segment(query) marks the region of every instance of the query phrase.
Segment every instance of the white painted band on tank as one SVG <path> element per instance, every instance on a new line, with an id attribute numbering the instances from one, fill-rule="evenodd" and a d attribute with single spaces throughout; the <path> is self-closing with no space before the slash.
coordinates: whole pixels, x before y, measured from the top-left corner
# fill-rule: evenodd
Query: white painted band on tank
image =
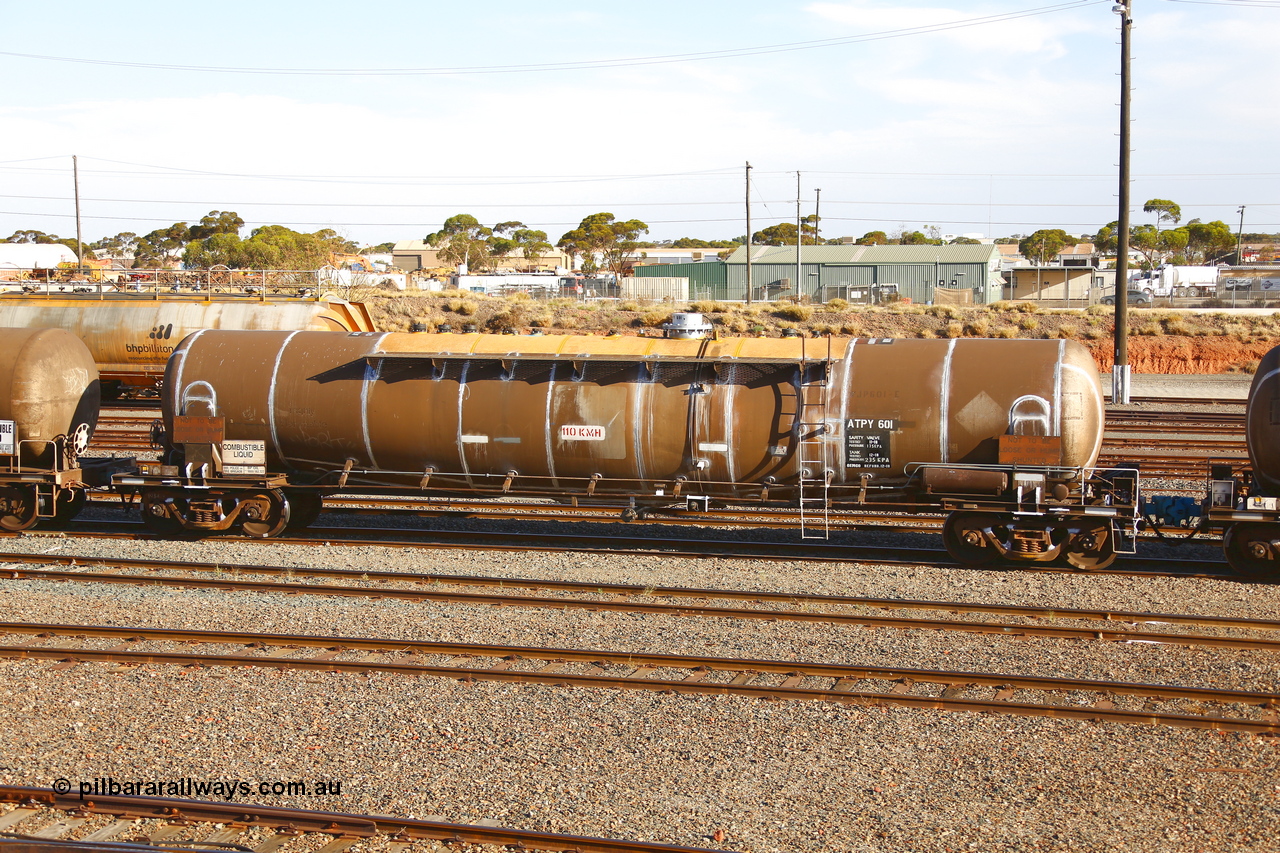
<path id="1" fill-rule="evenodd" d="M 374 456 L 370 434 L 368 406 L 371 388 L 380 377 L 385 360 L 379 359 L 374 363 L 366 363 L 361 391 L 361 423 L 366 452 L 370 467 L 374 469 L 378 467 Z M 373 350 L 377 351 L 388 333 L 383 333 L 373 345 Z"/>
<path id="2" fill-rule="evenodd" d="M 544 411 L 544 442 L 546 454 L 546 469 L 551 479 L 551 483 L 554 488 L 559 488 L 554 459 L 554 448 L 552 434 L 552 418 L 553 396 L 556 383 L 556 374 L 559 363 L 552 360 L 549 378 L 547 383 L 546 400 Z"/>
<path id="3" fill-rule="evenodd" d="M 958 339 L 953 338 L 948 343 L 947 352 L 943 364 L 940 386 L 939 431 L 940 450 L 939 461 L 943 463 L 949 462 L 949 416 L 951 385 L 951 371 L 953 355 Z"/>
<path id="4" fill-rule="evenodd" d="M 185 362 L 190 348 L 206 330 L 202 328 L 191 335 L 183 342 L 184 346 L 180 343 L 180 348 L 172 357 L 177 358 L 177 364 L 174 374 L 173 388 L 168 391 L 173 397 L 173 406 L 172 410 L 175 415 L 186 414 L 180 410 L 181 395 L 183 386 L 182 375 L 185 368 Z"/>
<path id="5" fill-rule="evenodd" d="M 273 445 L 276 455 L 287 467 L 290 461 L 284 454 L 278 435 L 275 413 L 275 403 L 278 375 L 284 352 L 290 342 L 299 332 L 294 331 L 289 333 L 278 349 L 275 358 L 269 382 L 267 400 L 267 412 L 269 428 Z"/>
<path id="6" fill-rule="evenodd" d="M 632 435 L 632 447 L 636 476 L 642 488 L 647 479 L 647 470 L 645 464 L 644 448 L 642 442 L 645 432 L 640 426 L 643 413 L 651 411 L 650 405 L 652 384 L 656 379 L 656 370 L 656 366 L 641 363 L 637 368 L 636 382 L 631 396 L 629 417 Z M 649 381 L 644 381 L 647 375 Z"/>
<path id="7" fill-rule="evenodd" d="M 849 398 L 852 381 L 852 364 L 854 352 L 854 348 L 858 342 L 858 338 L 852 338 L 847 345 L 844 360 L 844 376 L 840 386 L 841 390 L 840 411 L 839 411 L 841 435 L 845 437 L 846 420 L 849 416 Z M 839 449 L 840 455 L 840 463 L 835 466 L 839 482 L 843 483 L 847 481 L 845 465 L 843 463 L 845 450 L 842 444 Z"/>
<path id="8" fill-rule="evenodd" d="M 457 415 L 457 432 L 456 445 L 461 471 L 469 487 L 474 488 L 474 482 L 467 462 L 463 437 L 463 406 L 465 397 L 469 394 L 469 388 L 467 384 L 467 376 L 471 362 L 469 359 L 463 361 L 458 384 Z"/>
<path id="9" fill-rule="evenodd" d="M 699 450 L 705 452 L 717 452 L 706 449 L 714 445 L 722 445 L 725 452 L 734 445 L 733 416 L 737 386 L 732 384 L 727 384 L 721 387 L 725 389 L 725 397 L 722 408 L 723 420 L 722 442 L 705 442 L 699 445 Z M 728 481 L 732 483 L 737 482 L 735 461 L 737 454 L 726 452 L 725 457 L 726 472 Z M 712 388 L 716 387 L 713 383 Z"/>
<path id="10" fill-rule="evenodd" d="M 1064 364 L 1066 345 L 1066 339 L 1060 339 L 1058 349 L 1058 358 L 1055 364 L 1054 375 L 1053 420 L 1053 431 L 1052 435 L 1060 437 L 1062 433 L 1062 371 Z"/>

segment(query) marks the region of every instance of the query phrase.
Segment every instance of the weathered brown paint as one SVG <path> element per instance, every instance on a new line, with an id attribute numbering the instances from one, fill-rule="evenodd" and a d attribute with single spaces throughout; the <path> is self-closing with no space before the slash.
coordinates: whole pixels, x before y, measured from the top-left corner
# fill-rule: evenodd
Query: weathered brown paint
<path id="1" fill-rule="evenodd" d="M 165 362 L 185 336 L 200 329 L 371 331 L 373 324 L 363 304 L 340 301 L 288 300 L 259 301 L 251 298 L 225 298 L 195 301 L 190 299 L 124 299 L 105 301 L 82 299 L 0 299 L 0 326 L 19 328 L 62 328 L 74 333 L 90 349 L 104 379 L 119 379 L 131 384 L 151 384 L 163 373 Z"/>
<path id="2" fill-rule="evenodd" d="M 1259 363 L 1251 386 L 1246 414 L 1246 442 L 1256 478 L 1263 486 L 1268 496 L 1280 496 L 1280 346 L 1268 352 Z"/>
<path id="3" fill-rule="evenodd" d="M 81 424 L 86 424 L 91 432 L 96 425 L 99 406 L 99 376 L 91 354 L 82 342 L 70 332 L 55 328 L 0 328 L 0 420 L 16 421 L 16 440 L 33 442 L 22 447 L 23 466 L 50 465 L 53 449 L 50 442 L 59 435 L 71 436 Z"/>
<path id="4" fill-rule="evenodd" d="M 217 414 L 227 417 L 227 439 L 264 439 L 272 469 L 331 470 L 354 458 L 354 467 L 398 474 L 353 474 L 353 481 L 416 483 L 429 467 L 432 487 L 498 489 L 511 471 L 549 487 L 580 484 L 598 473 L 606 481 L 627 480 L 632 491 L 653 494 L 683 478 L 683 494 L 753 496 L 770 477 L 782 485 L 798 479 L 798 421 L 821 417 L 817 408 L 800 412 L 799 389 L 797 363 L 826 359 L 828 342 L 794 339 L 671 340 L 633 337 L 364 334 L 206 331 L 186 340 L 170 363 L 166 388 L 166 418 L 182 410 L 182 392 L 199 380 L 217 389 Z M 1096 369 L 1086 349 L 1066 340 L 832 340 L 825 431 L 811 448 L 836 485 L 857 484 L 864 473 L 876 484 L 902 483 L 918 463 L 997 463 L 1000 435 L 1060 435 L 1063 466 L 1092 466 L 1102 440 L 1103 406 Z M 889 447 L 885 467 L 846 466 L 846 430 L 850 418 L 885 427 Z M 561 437 L 565 427 L 601 437 L 597 440 Z"/>

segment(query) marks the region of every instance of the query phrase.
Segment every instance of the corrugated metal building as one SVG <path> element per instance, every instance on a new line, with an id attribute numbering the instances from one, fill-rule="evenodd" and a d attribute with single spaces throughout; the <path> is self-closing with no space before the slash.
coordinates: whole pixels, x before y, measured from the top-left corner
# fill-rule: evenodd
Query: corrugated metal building
<path id="1" fill-rule="evenodd" d="M 846 245 L 803 246 L 800 282 L 797 287 L 796 247 L 752 246 L 753 300 L 772 300 L 780 297 L 802 295 L 821 303 L 837 297 L 851 301 L 868 301 L 875 286 L 897 284 L 899 295 L 921 303 L 933 302 L 935 287 L 971 289 L 974 303 L 987 303 L 1001 299 L 1003 279 L 1000 273 L 1000 252 L 994 245 L 962 245 L 874 246 Z M 737 301 L 746 299 L 746 247 L 740 247 L 723 264 L 709 263 L 639 267 L 634 271 L 637 276 L 689 276 L 691 296 Z"/>

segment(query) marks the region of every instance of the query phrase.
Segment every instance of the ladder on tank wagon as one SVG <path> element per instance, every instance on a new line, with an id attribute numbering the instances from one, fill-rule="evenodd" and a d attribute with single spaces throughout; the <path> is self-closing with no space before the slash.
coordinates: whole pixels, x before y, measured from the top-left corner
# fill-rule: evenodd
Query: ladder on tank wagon
<path id="1" fill-rule="evenodd" d="M 801 539 L 829 539 L 829 491 L 834 473 L 826 464 L 827 443 L 825 436 L 828 428 L 829 380 L 831 361 L 831 338 L 827 336 L 827 355 L 824 360 L 810 362 L 806 354 L 805 338 L 801 339 L 802 351 L 797 390 L 796 426 L 797 430 L 798 485 Z"/>

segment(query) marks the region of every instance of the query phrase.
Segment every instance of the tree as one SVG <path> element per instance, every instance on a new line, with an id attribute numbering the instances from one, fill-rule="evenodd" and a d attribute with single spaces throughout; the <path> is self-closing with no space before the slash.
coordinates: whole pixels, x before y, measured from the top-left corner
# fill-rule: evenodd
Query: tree
<path id="1" fill-rule="evenodd" d="M 541 257 L 551 251 L 554 247 L 549 241 L 545 231 L 523 228 L 515 231 L 512 237 L 525 260 L 532 266 Z"/>
<path id="2" fill-rule="evenodd" d="M 759 245 L 786 246 L 796 244 L 796 223 L 787 221 L 758 231 L 753 236 L 753 244 Z M 817 245 L 821 242 L 818 237 L 818 217 L 811 215 L 801 220 L 802 245 Z"/>
<path id="3" fill-rule="evenodd" d="M 656 245 L 664 245 L 673 248 L 688 248 L 692 249 L 713 248 L 726 248 L 733 249 L 745 243 L 745 237 L 737 240 L 706 240 L 686 237 L 670 241 L 662 241 Z"/>
<path id="4" fill-rule="evenodd" d="M 856 243 L 860 245 L 885 245 L 889 241 L 885 231 L 869 231 L 861 237 Z"/>
<path id="5" fill-rule="evenodd" d="M 88 245 L 90 250 L 105 250 L 117 255 L 126 255 L 133 254 L 139 238 L 134 232 L 121 232 L 111 237 L 105 237 Z"/>
<path id="6" fill-rule="evenodd" d="M 1160 222 L 1168 222 L 1175 225 L 1181 220 L 1181 210 L 1179 205 L 1172 201 L 1164 199 L 1151 199 L 1146 202 L 1143 207 L 1144 212 L 1150 213 L 1157 212 L 1157 219 L 1156 228 L 1158 232 Z"/>
<path id="7" fill-rule="evenodd" d="M 157 266 L 179 255 L 187 245 L 189 230 L 187 223 L 180 222 L 163 229 L 157 229 L 138 239 L 135 250 L 134 268 L 143 268 Z"/>
<path id="8" fill-rule="evenodd" d="M 218 233 L 225 233 L 238 234 L 245 221 L 232 211 L 222 211 L 214 210 L 201 219 L 199 223 L 190 227 L 187 236 L 187 242 L 204 239 Z"/>
<path id="9" fill-rule="evenodd" d="M 469 270 L 480 270 L 490 266 L 492 250 L 490 240 L 494 235 L 494 229 L 483 226 L 475 217 L 468 214 L 458 214 L 446 220 L 440 231 L 428 235 L 423 241 L 438 249 L 438 258 L 451 265 L 466 264 Z"/>
<path id="10" fill-rule="evenodd" d="M 1184 227 L 1187 234 L 1186 252 L 1188 259 L 1196 263 L 1213 264 L 1234 250 L 1236 242 L 1235 236 L 1227 225 L 1220 220 L 1202 224 L 1198 219 L 1193 219 Z"/>
<path id="11" fill-rule="evenodd" d="M 648 231 L 648 226 L 640 220 L 617 221 L 613 214 L 602 212 L 585 217 L 577 228 L 563 235 L 557 245 L 569 253 L 583 256 L 583 270 L 587 269 L 589 264 L 594 267 L 598 257 L 602 266 L 621 277 L 639 244 L 639 237 Z"/>
<path id="12" fill-rule="evenodd" d="M 927 235 L 920 231 L 914 231 L 912 232 L 904 232 L 900 237 L 898 242 L 902 245 L 924 245 L 934 243 Z M 941 240 L 937 240 L 936 243 L 941 243 Z"/>
<path id="13" fill-rule="evenodd" d="M 783 246 L 796 244 L 796 225 L 792 222 L 783 222 L 753 233 L 752 244 L 759 245 Z"/>
<path id="14" fill-rule="evenodd" d="M 61 242 L 61 238 L 59 238 L 55 235 L 49 235 L 37 230 L 16 230 L 10 237 L 0 242 L 11 243 L 22 243 L 49 244 Z"/>
<path id="15" fill-rule="evenodd" d="M 1138 225 L 1130 229 L 1130 249 L 1139 251 L 1145 257 L 1144 269 L 1154 269 L 1159 266 L 1160 235 L 1154 225 Z"/>
<path id="16" fill-rule="evenodd" d="M 1041 229 L 1022 239 L 1018 244 L 1020 253 L 1025 257 L 1042 265 L 1050 259 L 1055 258 L 1065 246 L 1073 244 L 1074 240 L 1061 229 Z"/>
<path id="17" fill-rule="evenodd" d="M 979 245 L 980 241 L 976 239 L 962 236 L 960 236 L 950 241 L 950 245 Z"/>
<path id="18" fill-rule="evenodd" d="M 310 234 L 301 233 L 282 225 L 270 225 L 254 229 L 248 240 L 242 240 L 237 233 L 223 230 L 188 244 L 183 254 L 184 265 L 191 269 L 208 268 L 219 264 L 238 269 L 275 269 L 314 270 L 330 262 L 333 254 L 353 252 L 355 245 L 331 229 L 324 229 Z"/>

